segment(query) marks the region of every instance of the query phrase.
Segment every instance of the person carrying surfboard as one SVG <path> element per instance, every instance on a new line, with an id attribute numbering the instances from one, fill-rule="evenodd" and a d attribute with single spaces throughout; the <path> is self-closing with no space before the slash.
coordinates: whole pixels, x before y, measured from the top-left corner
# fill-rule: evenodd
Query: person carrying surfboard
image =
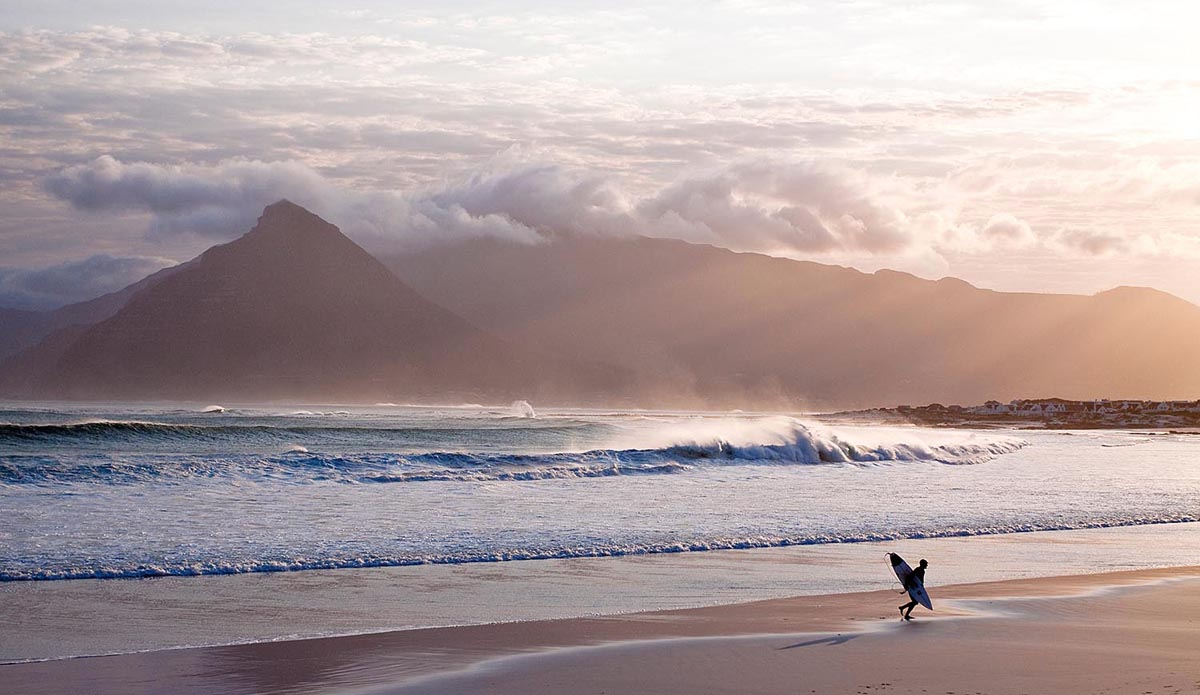
<path id="1" fill-rule="evenodd" d="M 929 563 L 924 559 L 920 559 L 918 567 L 913 569 L 909 575 L 904 579 L 904 589 L 909 591 L 911 597 L 918 587 L 923 587 L 926 569 Z M 920 603 L 914 595 L 910 602 L 899 607 L 900 612 L 904 620 L 911 620 L 911 612 Z"/>

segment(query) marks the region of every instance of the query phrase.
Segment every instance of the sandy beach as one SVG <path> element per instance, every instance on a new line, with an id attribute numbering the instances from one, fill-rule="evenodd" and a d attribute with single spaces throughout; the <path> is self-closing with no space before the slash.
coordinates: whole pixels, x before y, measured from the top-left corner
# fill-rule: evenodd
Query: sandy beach
<path id="1" fill-rule="evenodd" d="M 899 595 L 890 591 L 790 598 L 718 607 L 592 618 L 497 624 L 60 660 L 0 666 L 0 691 L 18 693 L 258 693 L 262 692 L 531 693 L 1173 693 L 1200 692 L 1200 566 L 952 586 L 932 587 L 936 612 L 919 611 L 911 623 L 898 620 Z"/>

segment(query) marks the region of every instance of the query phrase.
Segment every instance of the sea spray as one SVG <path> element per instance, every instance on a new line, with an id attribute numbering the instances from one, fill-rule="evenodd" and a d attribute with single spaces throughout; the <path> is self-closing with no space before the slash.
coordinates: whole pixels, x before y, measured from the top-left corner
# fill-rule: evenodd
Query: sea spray
<path id="1" fill-rule="evenodd" d="M 459 481 L 527 481 L 631 475 L 677 474 L 704 467 L 751 465 L 891 465 L 922 462 L 955 465 L 979 464 L 1020 449 L 1027 442 L 1014 437 L 940 436 L 935 443 L 914 431 L 892 430 L 890 443 L 881 431 L 861 441 L 792 418 L 768 418 L 747 422 L 712 421 L 648 431 L 639 439 L 654 442 L 666 434 L 677 440 L 659 448 L 602 449 L 536 454 L 453 452 L 371 452 L 332 454 L 295 441 L 302 434 L 319 441 L 327 434 L 347 435 L 343 428 L 248 428 L 240 435 L 264 442 L 278 442 L 288 450 L 283 454 L 236 453 L 107 455 L 94 451 L 87 457 L 0 460 L 0 484 L 19 485 L 88 484 L 95 485 L 153 483 L 178 485 L 193 479 L 228 478 L 244 482 L 339 483 L 420 483 Z M 77 438 L 80 444 L 94 437 L 111 437 L 134 443 L 190 437 L 201 441 L 233 435 L 230 429 L 141 422 L 94 422 L 71 425 L 0 426 L 0 438 L 38 441 L 40 437 Z M 619 436 L 617 441 L 637 441 L 639 437 Z"/>

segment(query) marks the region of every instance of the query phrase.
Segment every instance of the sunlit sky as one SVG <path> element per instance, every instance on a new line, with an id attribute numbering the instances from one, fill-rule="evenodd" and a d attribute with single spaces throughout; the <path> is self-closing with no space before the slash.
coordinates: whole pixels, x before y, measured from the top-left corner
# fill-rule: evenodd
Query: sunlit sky
<path id="1" fill-rule="evenodd" d="M 1200 6 L 1191 2 L 719 2 L 559 3 L 404 2 L 75 2 L 6 0 L 0 20 L 0 306 L 44 307 L 94 296 L 246 231 L 263 205 L 283 196 L 315 209 L 373 251 L 386 252 L 474 235 L 534 241 L 549 231 L 665 236 L 872 270 L 895 267 L 930 279 L 954 275 L 984 288 L 1089 293 L 1120 285 L 1151 285 L 1200 303 L 1200 50 L 1194 41 Z"/>

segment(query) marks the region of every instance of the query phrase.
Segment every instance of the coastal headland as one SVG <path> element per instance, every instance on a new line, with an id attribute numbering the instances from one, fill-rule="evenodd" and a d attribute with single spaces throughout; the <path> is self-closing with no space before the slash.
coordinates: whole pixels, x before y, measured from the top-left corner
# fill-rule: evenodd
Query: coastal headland
<path id="1" fill-rule="evenodd" d="M 891 423 L 901 422 L 925 426 L 975 427 L 997 427 L 1031 429 L 1155 429 L 1187 434 L 1190 429 L 1200 431 L 1200 401 L 1176 400 L 1163 401 L 1120 399 L 1073 400 L 1058 398 L 1039 398 L 1035 399 L 1016 399 L 1006 403 L 992 400 L 982 404 L 965 406 L 954 404 L 905 405 L 834 413 L 823 416 L 825 420 Z"/>

